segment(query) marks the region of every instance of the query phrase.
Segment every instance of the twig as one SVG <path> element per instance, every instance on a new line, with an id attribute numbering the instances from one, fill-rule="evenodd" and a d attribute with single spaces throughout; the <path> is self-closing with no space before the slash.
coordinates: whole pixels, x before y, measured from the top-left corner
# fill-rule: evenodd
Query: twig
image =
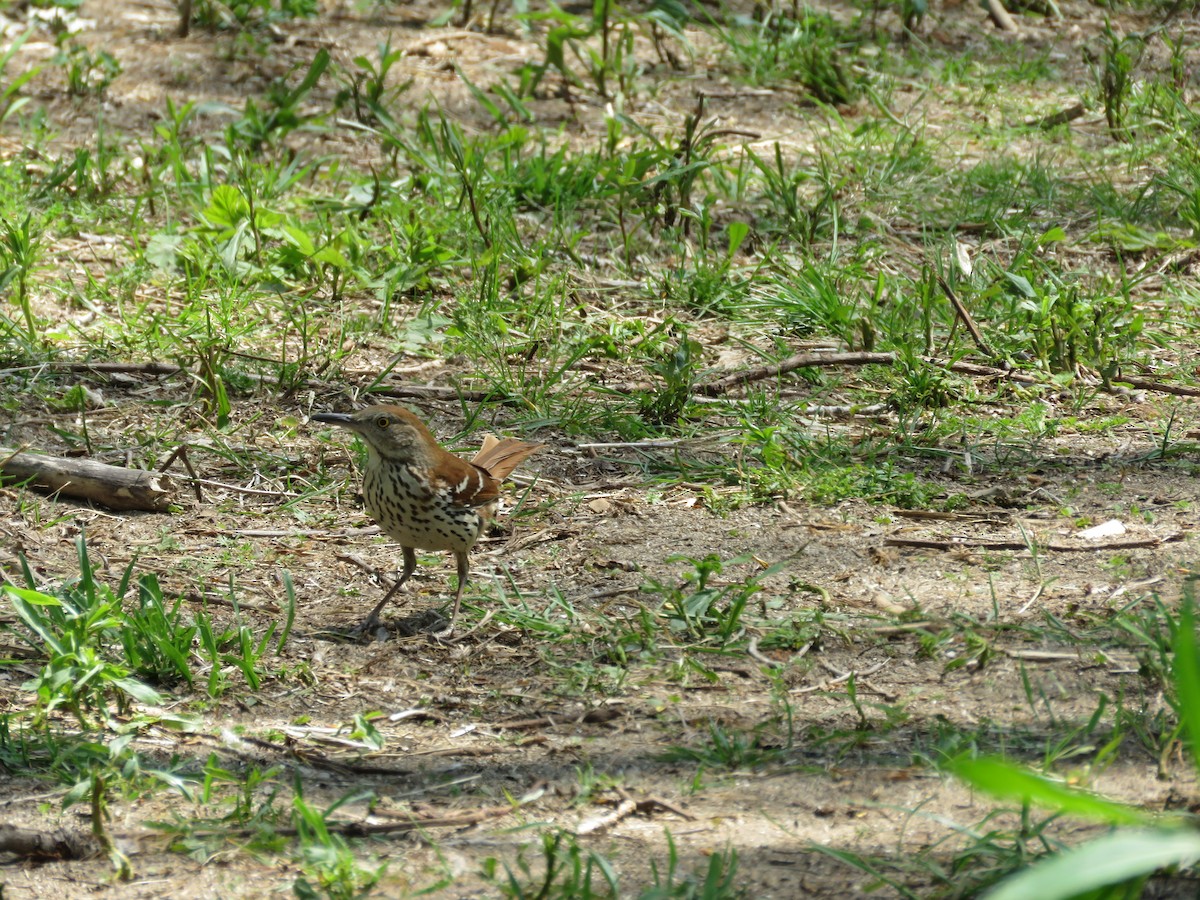
<path id="1" fill-rule="evenodd" d="M 193 483 L 197 485 L 205 485 L 210 487 L 219 488 L 239 493 L 260 496 L 267 496 L 280 499 L 296 499 L 302 495 L 280 490 L 258 489 L 225 483 L 209 479 L 199 478 L 192 478 Z"/>
<path id="2" fill-rule="evenodd" d="M 805 644 L 793 655 L 789 661 L 789 665 L 794 664 L 803 658 L 807 654 L 814 644 L 814 641 L 810 641 Z"/>
<path id="3" fill-rule="evenodd" d="M 1038 586 L 1034 593 L 1026 603 L 1017 611 L 1017 615 L 1025 615 L 1031 606 L 1042 596 L 1046 584 L 1042 581 Z"/>
<path id="4" fill-rule="evenodd" d="M 1011 658 L 1032 661 L 1054 662 L 1059 661 L 1080 661 L 1080 654 L 1076 652 L 1069 652 L 1040 650 L 1002 649 L 1003 654 Z"/>
<path id="5" fill-rule="evenodd" d="M 659 808 L 688 821 L 695 821 L 695 817 L 657 797 L 649 797 L 637 802 L 638 812 L 646 812 L 655 807 Z M 616 788 L 623 797 L 629 797 L 623 788 Z"/>
<path id="6" fill-rule="evenodd" d="M 801 411 L 803 415 L 812 416 L 869 416 L 882 414 L 890 410 L 887 403 L 877 403 L 866 405 L 847 404 L 833 405 L 818 405 L 804 406 Z"/>
<path id="7" fill-rule="evenodd" d="M 1001 30 L 1014 33 L 1018 30 L 1015 22 L 1004 6 L 1002 0 L 985 0 L 985 7 L 989 16 L 995 25 Z"/>
<path id="8" fill-rule="evenodd" d="M 624 799 L 610 812 L 584 820 L 575 829 L 576 835 L 584 835 L 608 828 L 637 811 L 637 803 L 630 799 Z"/>
<path id="9" fill-rule="evenodd" d="M 947 539 L 932 539 L 892 537 L 884 539 L 884 545 L 920 549 L 933 549 L 947 551 L 954 549 L 971 548 L 994 550 L 1022 550 L 1029 549 L 1029 544 L 1023 541 L 1007 540 L 977 540 L 960 537 L 954 537 Z M 1038 544 L 1038 549 L 1043 551 L 1076 552 L 1103 550 L 1124 550 L 1154 547 L 1183 539 L 1181 532 L 1169 536 L 1104 543 L 1075 544 L 1053 543 Z"/>
<path id="10" fill-rule="evenodd" d="M 896 693 L 884 690 L 866 678 L 856 678 L 858 688 L 867 690 L 881 697 L 887 702 L 894 702 L 898 696 Z"/>
<path id="11" fill-rule="evenodd" d="M 1040 118 L 1027 120 L 1025 125 L 1042 129 L 1049 129 L 1070 122 L 1084 114 L 1085 108 L 1082 103 L 1076 103 L 1071 106 Z"/>
<path id="12" fill-rule="evenodd" d="M 185 373 L 184 369 L 178 365 L 156 361 L 140 362 L 120 361 L 101 362 L 55 364 L 51 367 L 73 372 L 93 372 L 107 374 L 141 374 L 157 376 L 168 376 Z"/>
<path id="13" fill-rule="evenodd" d="M 695 392 L 699 395 L 711 397 L 722 396 L 730 390 L 748 383 L 785 374 L 800 368 L 813 367 L 851 366 L 877 364 L 890 365 L 896 363 L 896 354 L 888 352 L 880 353 L 856 352 L 815 354 L 806 352 L 794 355 L 776 364 L 754 368 L 730 375 L 705 385 L 698 386 Z"/>
<path id="14" fill-rule="evenodd" d="M 940 287 L 949 300 L 956 314 L 970 334 L 978 349 L 989 359 L 994 359 L 996 355 L 992 349 L 988 346 L 972 317 L 946 281 L 942 276 L 938 275 L 937 280 Z"/>
<path id="15" fill-rule="evenodd" d="M 452 644 L 461 642 L 482 629 L 490 622 L 494 615 L 494 610 L 488 610 L 484 617 L 480 621 L 467 631 L 461 634 L 443 638 L 439 637 L 438 642 L 444 644 Z"/>
<path id="16" fill-rule="evenodd" d="M 576 449 L 584 450 L 611 449 L 670 449 L 684 445 L 689 442 L 684 439 L 671 439 L 667 440 L 655 440 L 635 441 L 578 443 L 574 445 Z"/>
<path id="17" fill-rule="evenodd" d="M 896 634 L 906 634 L 925 629 L 934 626 L 938 626 L 939 623 L 929 620 L 923 620 L 921 621 L 911 622 L 898 625 L 891 625 L 875 626 L 868 629 L 872 634 L 884 636 Z"/>
<path id="18" fill-rule="evenodd" d="M 1136 389 L 1182 396 L 1200 397 L 1200 388 L 1181 385 L 1174 385 L 1148 379 L 1118 375 L 1112 380 L 1119 383 L 1127 384 Z"/>
<path id="19" fill-rule="evenodd" d="M 378 526 L 365 526 L 361 528 L 327 529 L 236 529 L 229 533 L 241 537 L 264 538 L 286 538 L 337 539 L 357 538 L 373 535 L 379 532 Z"/>
<path id="20" fill-rule="evenodd" d="M 372 824 L 356 822 L 326 821 L 325 825 L 329 832 L 348 837 L 365 837 L 407 833 L 412 831 L 438 827 L 459 827 L 476 824 L 494 818 L 498 818 L 511 813 L 521 805 L 516 803 L 508 805 L 484 808 L 470 813 L 442 817 L 414 818 L 403 822 Z M 226 830 L 208 829 L 189 832 L 194 836 L 252 837 L 259 832 L 252 828 Z M 285 837 L 298 837 L 301 831 L 293 826 L 281 826 L 273 829 L 273 835 Z"/>
<path id="21" fill-rule="evenodd" d="M 814 692 L 848 681 L 852 677 L 859 681 L 879 671 L 887 665 L 889 660 L 884 661 L 865 670 L 853 670 L 846 672 L 840 672 L 827 663 L 822 661 L 823 666 L 835 675 L 835 677 L 814 685 L 793 689 L 789 693 L 798 694 Z"/>
<path id="22" fill-rule="evenodd" d="M 179 444 L 158 470 L 165 473 L 170 466 L 177 458 L 181 460 L 186 470 L 191 477 L 195 496 L 198 502 L 204 501 L 200 480 L 191 464 L 188 456 L 186 444 Z"/>
<path id="23" fill-rule="evenodd" d="M 754 659 L 771 668 L 781 668 L 784 664 L 776 660 L 770 658 L 761 653 L 758 649 L 758 638 L 755 636 L 750 639 L 747 648 L 747 653 Z"/>

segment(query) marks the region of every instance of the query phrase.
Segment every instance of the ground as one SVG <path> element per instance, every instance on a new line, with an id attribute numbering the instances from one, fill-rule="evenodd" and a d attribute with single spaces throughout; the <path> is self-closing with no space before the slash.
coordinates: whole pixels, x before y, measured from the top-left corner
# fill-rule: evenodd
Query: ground
<path id="1" fill-rule="evenodd" d="M 370 525 L 356 499 L 358 458 L 348 441 L 306 421 L 311 412 L 350 407 L 363 383 L 393 359 L 389 340 L 359 335 L 343 383 L 281 391 L 266 383 L 231 398 L 237 436 L 217 446 L 186 375 L 78 375 L 92 393 L 85 420 L 94 445 L 119 449 L 123 437 L 159 429 L 188 451 L 200 480 L 197 497 L 179 463 L 176 512 L 115 514 L 11 486 L 0 491 L 0 567 L 18 582 L 22 556 L 45 585 L 78 573 L 75 542 L 82 533 L 99 577 L 115 584 L 128 564 L 223 624 L 246 622 L 257 637 L 288 614 L 287 575 L 295 589 L 295 621 L 258 691 L 236 685 L 211 701 L 185 692 L 135 735 L 144 758 L 197 771 L 209 762 L 237 775 L 277 768 L 319 809 L 349 795 L 337 818 L 375 827 L 428 819 L 417 830 L 362 839 L 355 851 L 360 867 L 387 864 L 377 895 L 496 896 L 489 871 L 541 872 L 548 857 L 540 835 L 571 834 L 572 865 L 594 850 L 614 863 L 626 894 L 653 883 L 676 846 L 679 873 L 701 874 L 737 855 L 733 882 L 750 898 L 921 896 L 950 891 L 947 871 L 989 853 L 984 831 L 1019 834 L 1020 819 L 935 768 L 970 742 L 1043 764 L 1107 796 L 1153 809 L 1189 807 L 1194 783 L 1174 744 L 1129 736 L 1101 759 L 1096 752 L 1117 732 L 1111 707 L 1088 725 L 1103 700 L 1153 722 L 1169 711 L 1144 655 L 1087 640 L 1112 615 L 1176 602 L 1194 564 L 1194 476 L 1191 460 L 1155 458 L 1168 438 L 1200 433 L 1193 401 L 1149 390 L 1039 396 L 1047 422 L 1071 417 L 1124 423 L 1093 432 L 1045 430 L 1039 439 L 895 459 L 964 501 L 929 512 L 855 499 L 818 503 L 801 494 L 742 505 L 730 484 L 650 481 L 638 446 L 542 432 L 547 448 L 519 469 L 506 514 L 473 554 L 474 578 L 453 640 L 440 640 L 425 628 L 451 595 L 453 559 L 431 553 L 385 616 L 386 639 L 360 642 L 336 634 L 364 616 L 393 577 L 400 553 Z M 479 84 L 540 51 L 515 33 L 488 34 L 475 27 L 430 29 L 427 3 L 375 8 L 329 3 L 315 20 L 287 20 L 269 54 L 232 53 L 229 35 L 200 30 L 178 39 L 175 7 L 164 0 L 85 0 L 78 18 L 88 45 L 110 49 L 125 68 L 101 99 L 77 100 L 42 87 L 58 150 L 89 143 L 99 127 L 132 138 L 162 124 L 166 96 L 237 106 L 323 46 L 345 61 L 391 36 L 416 97 L 428 95 L 469 126 L 489 123 L 453 66 Z M 132 865 L 132 880 L 119 881 L 108 858 L 12 864 L 0 872 L 5 897 L 217 897 L 285 895 L 310 868 L 277 846 L 238 850 L 253 837 L 217 820 L 228 811 L 159 790 L 113 797 L 108 828 Z M 698 561 L 715 554 L 724 564 L 711 583 L 734 592 L 750 584 L 746 630 L 773 639 L 697 654 L 641 644 L 638 616 L 688 587 Z M 719 70 L 700 68 L 662 85 L 648 114 L 685 109 L 702 87 L 728 127 L 803 149 L 810 121 L 779 95 L 738 91 Z M 15 771 L 0 778 L 9 823 L 87 831 L 88 805 L 59 810 L 65 788 Z M 1095 8 L 1064 2 L 1062 21 L 1024 16 L 1017 41 L 1070 53 L 1104 26 Z M 77 418 L 32 398 L 5 404 L 3 444 L 62 452 L 56 417 Z M 933 10 L 921 39 L 959 48 L 993 37 L 978 7 L 945 5 Z M 603 132 L 603 103 L 546 96 L 531 101 L 543 122 L 562 122 L 568 142 Z M 55 251 L 78 279 L 108 271 L 125 251 L 102 236 L 83 233 Z M 899 428 L 900 411 L 814 415 L 812 428 L 867 435 Z M 472 383 L 460 360 L 404 361 L 393 374 L 416 384 Z M 449 443 L 464 424 L 461 403 L 399 393 Z M 35 661 L 0 669 L 0 710 L 23 710 Z M 86 330 L 93 311 L 58 308 L 49 293 L 34 298 L 41 319 Z M 1028 404 L 1015 386 L 971 415 L 1012 415 Z M 152 827 L 198 809 L 214 817 L 210 831 Z M 1093 828 L 1064 820 L 1046 828 L 1052 840 L 1082 840 Z M 813 403 L 836 404 L 870 377 L 853 375 Z M 1195 886 L 1178 879 L 1151 886 L 1160 896 L 1194 894 Z M 1124 532 L 1089 540 L 1080 531 L 1116 519 Z M 1046 110 L 1068 105 L 1070 90 L 1045 86 Z M 312 138 L 324 153 L 357 152 L 329 136 Z M 372 714 L 381 745 L 373 747 L 355 718 Z M 49 56 L 53 46 L 37 36 L 22 52 Z M 725 348 L 730 369 L 748 361 L 733 342 Z M 1091 112 L 1081 128 L 1101 135 L 1103 116 Z M 881 881 L 864 860 L 890 865 Z M 866 101 L 843 116 L 870 116 Z"/>

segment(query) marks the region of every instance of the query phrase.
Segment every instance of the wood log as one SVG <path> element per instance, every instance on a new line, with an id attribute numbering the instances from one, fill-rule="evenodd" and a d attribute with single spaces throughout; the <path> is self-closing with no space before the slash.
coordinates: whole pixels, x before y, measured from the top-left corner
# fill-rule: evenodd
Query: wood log
<path id="1" fill-rule="evenodd" d="M 81 834 L 73 834 L 62 830 L 54 832 L 40 832 L 0 823 L 0 854 L 13 854 L 20 858 L 40 860 L 59 859 L 72 860 L 85 859 L 97 855 L 99 848 L 94 838 Z"/>
<path id="2" fill-rule="evenodd" d="M 1003 4 L 1002 0 L 985 0 L 985 7 L 994 24 L 1001 30 L 1009 32 L 1016 32 L 1018 29 L 1015 22 Z"/>
<path id="3" fill-rule="evenodd" d="M 172 501 L 174 485 L 169 477 L 162 473 L 114 466 L 87 459 L 61 458 L 0 447 L 0 475 L 4 481 L 24 482 L 39 490 L 94 502 L 115 510 L 167 511 Z"/>

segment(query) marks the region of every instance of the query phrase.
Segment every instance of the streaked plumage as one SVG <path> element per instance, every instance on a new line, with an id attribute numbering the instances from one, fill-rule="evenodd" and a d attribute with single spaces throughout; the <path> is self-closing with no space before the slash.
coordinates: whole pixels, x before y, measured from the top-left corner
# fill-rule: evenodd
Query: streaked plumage
<path id="1" fill-rule="evenodd" d="M 391 405 L 377 405 L 352 414 L 324 413 L 313 415 L 311 420 L 349 429 L 362 439 L 368 451 L 362 489 L 366 510 L 385 533 L 399 543 L 403 552 L 403 570 L 399 580 L 372 611 L 360 628 L 364 631 L 374 627 L 384 606 L 416 569 L 415 549 L 452 551 L 457 558 L 458 583 L 451 623 L 457 615 L 469 573 L 469 553 L 496 510 L 503 479 L 542 445 L 486 435 L 479 451 L 469 462 L 444 450 L 421 420 L 407 409 Z"/>

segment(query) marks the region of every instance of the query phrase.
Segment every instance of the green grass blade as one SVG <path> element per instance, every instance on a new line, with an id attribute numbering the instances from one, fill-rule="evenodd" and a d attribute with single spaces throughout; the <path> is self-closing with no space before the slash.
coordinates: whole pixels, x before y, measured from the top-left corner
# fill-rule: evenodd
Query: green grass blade
<path id="1" fill-rule="evenodd" d="M 1077 849 L 1060 854 L 1030 868 L 1007 880 L 985 896 L 987 900 L 1065 900 L 1090 891 L 1148 875 L 1165 866 L 1189 867 L 1200 860 L 1200 833 L 1182 829 L 1177 831 L 1147 830 L 1117 832 L 1092 841 Z"/>
<path id="2" fill-rule="evenodd" d="M 1154 821 L 1153 817 L 1137 808 L 1110 801 L 1035 774 L 1017 765 L 995 758 L 962 759 L 951 766 L 951 772 L 972 786 L 997 798 L 1014 800 L 1071 815 L 1118 825 L 1150 824 Z"/>
<path id="3" fill-rule="evenodd" d="M 1200 769 L 1200 664 L 1195 631 L 1194 599 L 1189 589 L 1181 608 L 1178 625 L 1174 638 L 1174 676 L 1179 715 L 1189 738 L 1192 759 Z"/>

